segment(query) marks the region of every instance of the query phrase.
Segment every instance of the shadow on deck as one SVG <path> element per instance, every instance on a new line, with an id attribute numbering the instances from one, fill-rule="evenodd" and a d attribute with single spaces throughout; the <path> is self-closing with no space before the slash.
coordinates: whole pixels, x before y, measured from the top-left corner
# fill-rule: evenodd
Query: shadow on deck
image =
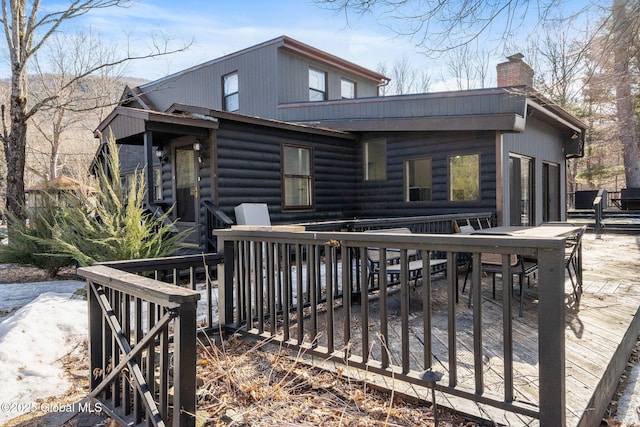
<path id="1" fill-rule="evenodd" d="M 615 390 L 640 332 L 640 290 L 635 283 L 640 256 L 636 239 L 630 236 L 611 236 L 596 240 L 592 234 L 585 237 L 585 262 L 584 291 L 579 301 L 575 301 L 568 276 L 565 284 L 566 306 L 565 352 L 566 356 L 566 426 L 598 426 Z M 524 316 L 517 317 L 518 294 L 516 285 L 513 292 L 513 379 L 515 400 L 534 409 L 539 401 L 537 278 L 532 278 L 530 286 L 525 283 Z M 503 316 L 503 292 L 500 278 L 496 279 L 497 293 L 493 297 L 491 277 L 484 277 L 482 289 L 482 323 L 487 326 L 482 337 L 485 391 L 499 396 L 504 393 L 504 372 L 502 322 Z M 468 289 L 461 295 L 456 307 L 457 363 L 457 387 L 474 390 L 474 367 L 473 310 L 468 307 Z M 434 331 L 432 345 L 433 369 L 444 374 L 441 383 L 446 384 L 449 379 L 448 350 L 447 279 L 435 276 L 432 283 L 432 311 Z M 436 397 L 438 404 L 472 416 L 511 426 L 540 424 L 538 420 L 440 393 Z M 424 363 L 423 304 L 422 288 L 419 283 L 410 290 L 409 318 L 411 369 L 420 370 Z M 389 316 L 387 322 L 389 341 L 386 345 L 393 364 L 400 365 L 402 328 L 400 317 L 401 304 L 398 292 L 390 292 L 387 304 Z M 359 379 L 418 398 L 430 400 L 430 390 L 366 372 L 346 369 L 346 373 Z M 372 359 L 381 360 L 380 298 L 374 296 L 370 298 L 368 331 L 371 338 L 368 352 Z M 627 260 L 613 259 L 609 252 L 619 252 L 621 238 L 628 244 L 623 250 Z M 357 333 L 352 333 L 350 344 L 356 353 L 362 352 Z M 361 327 L 358 322 L 359 307 L 351 310 L 354 332 Z M 333 323 L 342 324 L 344 314 L 337 306 Z M 320 331 L 326 326 L 325 319 L 321 317 L 318 324 Z M 315 358 L 314 365 L 332 365 Z M 321 335 L 317 344 L 326 345 Z M 461 275 L 460 288 L 465 275 Z M 608 275 L 610 280 L 601 280 Z"/>

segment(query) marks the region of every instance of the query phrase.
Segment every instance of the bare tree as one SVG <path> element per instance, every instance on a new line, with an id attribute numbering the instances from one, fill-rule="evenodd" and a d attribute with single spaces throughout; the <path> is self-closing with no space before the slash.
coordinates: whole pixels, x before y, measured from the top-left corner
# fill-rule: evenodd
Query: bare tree
<path id="1" fill-rule="evenodd" d="M 640 188 L 640 168 L 634 102 L 632 90 L 631 60 L 637 55 L 638 43 L 638 33 L 640 21 L 640 6 L 635 1 L 614 0 L 612 11 L 613 26 L 612 30 L 613 40 L 614 63 L 616 98 L 619 136 L 623 147 L 625 176 L 627 187 Z"/>
<path id="2" fill-rule="evenodd" d="M 0 21 L 3 25 L 11 68 L 11 92 L 7 115 L 7 107 L 2 105 L 2 114 L 3 125 L 0 138 L 4 144 L 7 167 L 6 209 L 18 219 L 24 219 L 24 179 L 28 122 L 35 113 L 48 106 L 60 95 L 54 94 L 32 102 L 28 84 L 28 76 L 30 63 L 34 56 L 48 44 L 54 35 L 64 23 L 97 9 L 113 7 L 125 7 L 132 4 L 132 0 L 71 0 L 67 7 L 56 10 L 41 8 L 41 0 L 2 0 L 2 16 Z M 137 59 L 154 57 L 178 51 L 184 50 L 186 46 L 171 50 L 168 45 L 168 41 L 164 39 L 154 43 L 153 48 L 143 54 L 134 53 L 128 45 L 122 49 L 121 56 L 110 61 L 104 60 L 91 61 L 84 64 L 59 87 L 64 90 L 78 84 L 84 79 L 100 70 L 107 69 Z"/>
<path id="3" fill-rule="evenodd" d="M 407 37 L 428 54 L 438 55 L 472 43 L 493 31 L 502 31 L 502 41 L 508 40 L 522 25 L 532 12 L 537 13 L 540 23 L 558 6 L 562 4 L 562 0 L 451 0 L 447 1 L 437 0 L 314 0 L 320 6 L 344 13 L 347 18 L 352 14 L 359 15 L 375 14 L 377 21 L 399 35 Z"/>
<path id="4" fill-rule="evenodd" d="M 389 86 L 384 88 L 382 96 L 391 95 L 399 95 L 417 93 L 424 93 L 428 91 L 431 83 L 431 77 L 427 70 L 418 70 L 412 67 L 409 58 L 405 56 L 393 64 L 390 71 L 385 63 L 378 63 L 377 70 L 380 74 L 389 75 L 391 81 Z"/>
<path id="5" fill-rule="evenodd" d="M 447 64 L 447 72 L 455 81 L 458 90 L 466 90 L 486 87 L 487 83 L 489 66 L 489 53 L 480 51 L 471 51 L 470 46 L 464 45 L 451 51 L 446 62 Z"/>
<path id="6" fill-rule="evenodd" d="M 113 62 L 116 55 L 115 46 L 109 46 L 99 37 L 89 32 L 79 31 L 71 34 L 55 34 L 39 54 L 34 55 L 33 62 L 35 72 L 29 80 L 32 102 L 36 103 L 43 99 L 51 100 L 32 116 L 31 122 L 37 131 L 38 140 L 44 140 L 48 147 L 48 179 L 57 178 L 60 165 L 60 152 L 67 133 L 74 131 L 81 133 L 91 111 L 102 111 L 106 107 L 112 107 L 117 101 L 123 84 L 114 84 L 119 81 L 121 67 L 107 67 L 70 85 L 66 82 L 87 68 L 87 64 L 102 62 Z M 29 137 L 28 145 L 34 145 L 33 138 Z"/>

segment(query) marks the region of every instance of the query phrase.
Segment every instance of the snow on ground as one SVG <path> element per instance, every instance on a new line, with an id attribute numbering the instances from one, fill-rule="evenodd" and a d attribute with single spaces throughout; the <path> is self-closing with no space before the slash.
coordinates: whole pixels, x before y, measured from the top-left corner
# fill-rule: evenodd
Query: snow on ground
<path id="1" fill-rule="evenodd" d="M 639 379 L 640 375 L 640 365 L 636 364 L 632 369 L 629 375 L 628 383 L 623 394 L 618 401 L 618 406 L 616 420 L 622 422 L 622 426 L 629 426 L 638 425 L 640 422 L 640 383 Z"/>
<path id="2" fill-rule="evenodd" d="M 32 300 L 24 306 L 0 322 L 0 399 L 0 425 L 21 414 L 38 409 L 36 399 L 60 396 L 72 386 L 64 376 L 60 359 L 71 351 L 87 337 L 87 302 L 80 299 L 72 299 L 72 293 L 47 292 L 40 294 L 28 294 L 26 288 L 19 292 L 24 300 Z M 0 301 L 6 302 L 5 298 L 11 298 L 11 285 L 0 285 Z M 57 282 L 50 285 L 55 289 L 78 287 L 78 283 Z M 29 288 L 37 292 L 37 285 Z"/>

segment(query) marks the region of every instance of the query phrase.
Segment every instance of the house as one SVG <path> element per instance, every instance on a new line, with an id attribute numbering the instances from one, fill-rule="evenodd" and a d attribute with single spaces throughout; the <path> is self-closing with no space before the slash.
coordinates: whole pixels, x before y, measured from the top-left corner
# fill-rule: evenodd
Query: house
<path id="1" fill-rule="evenodd" d="M 48 205 L 43 198 L 46 195 L 53 197 L 59 201 L 64 201 L 65 194 L 90 194 L 95 193 L 95 188 L 82 183 L 67 176 L 62 175 L 57 177 L 25 189 L 27 200 L 27 206 L 30 212 L 34 212 L 39 208 Z"/>
<path id="2" fill-rule="evenodd" d="M 380 97 L 379 88 L 390 81 L 386 77 L 284 36 L 125 91 L 122 103 L 97 127 L 96 136 L 113 135 L 121 148 L 122 171 L 131 171 L 144 164 L 154 165 L 146 171 L 149 187 L 147 204 L 173 209 L 180 226 L 199 228 L 191 243 L 207 250 L 204 226 L 209 211 L 216 210 L 232 218 L 234 206 L 244 202 L 267 203 L 273 224 L 302 221 L 495 211 L 500 225 L 535 225 L 543 221 L 565 220 L 565 159 L 582 156 L 586 125 L 562 109 L 553 105 L 532 89 L 533 71 L 517 54 L 498 66 L 498 88 Z"/>

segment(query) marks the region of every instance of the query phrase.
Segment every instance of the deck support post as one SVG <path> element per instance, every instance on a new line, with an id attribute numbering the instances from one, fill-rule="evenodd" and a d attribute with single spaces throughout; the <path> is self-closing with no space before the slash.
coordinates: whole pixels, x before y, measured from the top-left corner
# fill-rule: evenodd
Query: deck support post
<path id="1" fill-rule="evenodd" d="M 564 240 L 558 240 L 558 248 L 548 249 L 540 249 L 538 253 L 539 277 L 539 302 L 538 313 L 545 313 L 538 320 L 539 346 L 540 380 L 539 392 L 540 406 L 540 426 L 566 426 L 565 341 L 565 283 L 564 258 Z"/>

